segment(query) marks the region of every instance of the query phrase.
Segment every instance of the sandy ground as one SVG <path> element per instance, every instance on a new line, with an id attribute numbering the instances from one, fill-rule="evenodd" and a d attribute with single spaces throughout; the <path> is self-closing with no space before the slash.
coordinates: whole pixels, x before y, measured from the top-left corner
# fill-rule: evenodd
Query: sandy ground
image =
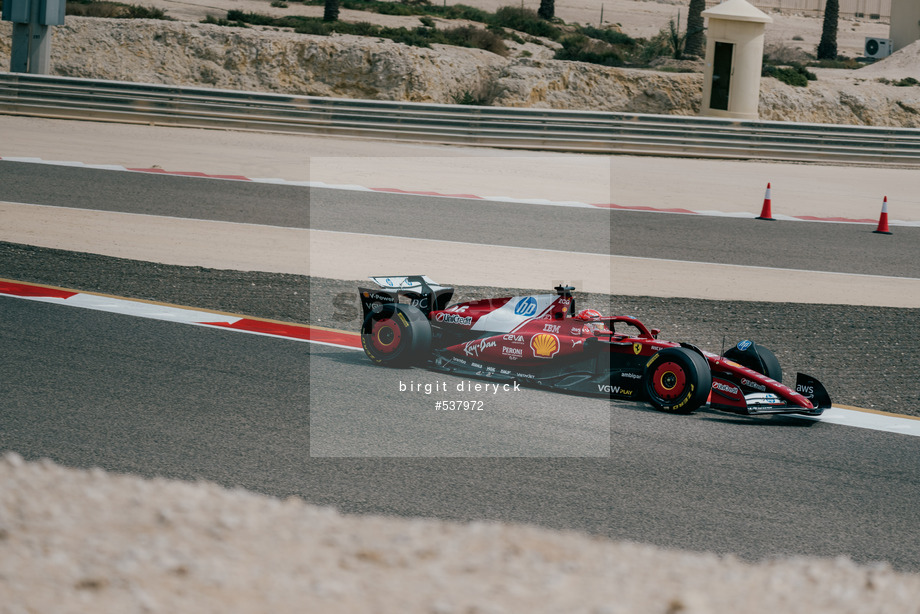
<path id="1" fill-rule="evenodd" d="M 196 612 L 247 613 L 503 614 L 513 612 L 591 614 L 707 614 L 714 613 L 857 614 L 881 612 L 917 613 L 920 576 L 894 573 L 888 565 L 858 566 L 847 560 L 792 559 L 749 565 L 731 557 L 683 553 L 530 527 L 485 523 L 457 524 L 438 521 L 346 516 L 293 499 L 283 501 L 204 483 L 192 484 L 110 475 L 98 470 L 74 472 L 48 462 L 26 463 L 14 453 L 0 458 L 0 613 L 38 612 L 111 614 Z"/>

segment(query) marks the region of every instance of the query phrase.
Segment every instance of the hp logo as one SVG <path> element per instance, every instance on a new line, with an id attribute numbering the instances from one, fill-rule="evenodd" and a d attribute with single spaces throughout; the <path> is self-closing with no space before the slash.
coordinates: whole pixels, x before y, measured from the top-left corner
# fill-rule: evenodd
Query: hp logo
<path id="1" fill-rule="evenodd" d="M 514 310 L 515 315 L 528 316 L 532 316 L 536 314 L 537 308 L 537 300 L 533 297 L 526 297 L 518 302 Z"/>

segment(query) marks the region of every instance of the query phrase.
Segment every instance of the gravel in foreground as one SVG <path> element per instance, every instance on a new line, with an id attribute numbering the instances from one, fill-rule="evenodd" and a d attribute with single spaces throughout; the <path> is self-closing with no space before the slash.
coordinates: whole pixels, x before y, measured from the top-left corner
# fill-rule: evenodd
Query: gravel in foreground
<path id="1" fill-rule="evenodd" d="M 780 361 L 787 381 L 793 381 L 796 370 L 807 373 L 824 382 L 834 403 L 920 416 L 920 378 L 916 377 L 920 359 L 920 346 L 915 342 L 920 325 L 917 310 L 879 307 L 706 300 L 671 298 L 593 295 L 575 292 L 579 307 L 594 307 L 603 312 L 638 316 L 650 327 L 660 328 L 662 339 L 686 341 L 717 353 L 742 339 L 751 339 L 772 349 Z M 346 281 L 296 275 L 181 267 L 0 242 L 0 277 L 109 294 L 353 331 L 360 325 L 356 288 L 367 281 Z M 461 300 L 493 296 L 550 292 L 550 288 L 522 289 L 457 286 L 455 296 Z M 450 285 L 450 279 L 437 279 L 439 283 Z"/>
<path id="2" fill-rule="evenodd" d="M 12 452 L 0 458 L 0 613 L 31 612 L 122 614 L 137 612 L 221 612 L 430 614 L 532 612 L 587 614 L 665 613 L 842 614 L 872 612 L 917 612 L 920 576 L 895 573 L 888 565 L 860 566 L 845 558 L 776 560 L 750 565 L 730 556 L 684 553 L 539 528 L 478 522 L 463 525 L 434 520 L 347 516 L 292 498 L 281 500 L 205 483 L 187 483 L 67 469 L 48 461 L 28 463 Z"/>

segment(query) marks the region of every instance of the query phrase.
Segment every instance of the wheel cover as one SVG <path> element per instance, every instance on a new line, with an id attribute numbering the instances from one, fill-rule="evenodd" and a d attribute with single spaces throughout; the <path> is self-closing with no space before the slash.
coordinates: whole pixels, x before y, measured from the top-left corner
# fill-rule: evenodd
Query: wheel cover
<path id="1" fill-rule="evenodd" d="M 672 401 L 677 399 L 685 393 L 687 382 L 687 377 L 686 372 L 680 364 L 673 362 L 666 362 L 657 366 L 653 374 L 652 381 L 653 389 L 656 395 L 663 400 Z"/>
<path id="2" fill-rule="evenodd" d="M 396 322 L 390 319 L 374 320 L 371 333 L 372 337 L 372 344 L 375 349 L 383 353 L 392 353 L 400 346 L 401 331 Z"/>

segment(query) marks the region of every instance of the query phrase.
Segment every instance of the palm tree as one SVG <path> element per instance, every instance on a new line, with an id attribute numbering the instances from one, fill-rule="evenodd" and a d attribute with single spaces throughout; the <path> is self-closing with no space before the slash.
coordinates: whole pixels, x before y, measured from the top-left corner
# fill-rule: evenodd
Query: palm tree
<path id="1" fill-rule="evenodd" d="M 688 13 L 686 37 L 684 47 L 684 52 L 688 55 L 699 56 L 703 54 L 704 38 L 704 21 L 702 14 L 706 4 L 705 0 L 690 0 Z"/>
<path id="2" fill-rule="evenodd" d="M 337 21 L 339 16 L 339 0 L 324 0 L 324 10 L 323 21 Z"/>
<path id="3" fill-rule="evenodd" d="M 549 21 L 553 19 L 554 15 L 554 0 L 541 0 L 539 9 L 538 10 L 538 15 L 542 18 Z"/>
<path id="4" fill-rule="evenodd" d="M 839 0 L 827 0 L 824 16 L 822 35 L 817 50 L 817 59 L 836 59 L 837 55 L 837 36 L 839 5 Z"/>

